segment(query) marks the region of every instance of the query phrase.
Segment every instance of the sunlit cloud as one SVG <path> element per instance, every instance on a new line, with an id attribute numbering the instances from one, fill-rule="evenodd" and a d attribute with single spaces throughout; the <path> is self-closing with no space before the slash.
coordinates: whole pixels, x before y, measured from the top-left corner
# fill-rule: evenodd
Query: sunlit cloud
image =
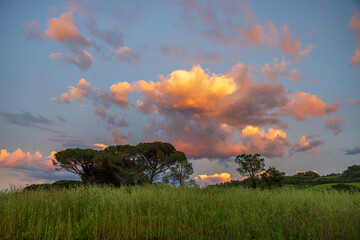
<path id="1" fill-rule="evenodd" d="M 211 185 L 227 182 L 231 181 L 231 175 L 228 173 L 223 173 L 217 174 L 218 173 L 211 175 L 205 175 L 207 174 L 202 175 L 198 175 L 198 176 L 194 178 L 197 183 L 202 186 Z"/>
<path id="2" fill-rule="evenodd" d="M 19 148 L 13 152 L 9 152 L 5 149 L 1 149 L 0 154 L 0 167 L 18 168 L 33 169 L 41 169 L 46 170 L 53 169 L 52 159 L 54 158 L 55 151 L 51 152 L 51 155 L 47 157 L 43 157 L 41 153 L 37 151 L 32 154 L 29 152 L 25 152 Z"/>
<path id="3" fill-rule="evenodd" d="M 302 136 L 298 143 L 292 146 L 290 154 L 293 155 L 294 153 L 301 152 L 311 152 L 313 153 L 317 151 L 317 149 L 316 148 L 324 143 L 324 142 L 319 140 L 315 140 L 313 139 L 319 136 L 315 134 L 308 136 Z"/>
<path id="4" fill-rule="evenodd" d="M 71 11 L 64 13 L 58 18 L 52 18 L 48 21 L 47 26 L 48 24 L 48 28 L 45 32 L 45 35 L 52 40 L 57 41 L 63 43 L 73 43 L 78 45 L 82 45 L 82 46 L 91 44 L 90 43 L 90 39 L 86 37 L 83 36 L 80 32 L 75 22 L 75 19 Z"/>
<path id="5" fill-rule="evenodd" d="M 108 147 L 107 145 L 100 143 L 96 143 L 92 145 L 95 147 L 98 147 L 102 149 L 103 150 Z"/>
<path id="6" fill-rule="evenodd" d="M 283 109 L 283 113 L 287 115 L 291 114 L 295 116 L 298 121 L 302 121 L 307 120 L 308 116 L 318 117 L 322 117 L 328 115 L 337 111 L 339 107 L 339 103 L 327 104 L 318 97 L 314 95 L 308 93 L 302 92 L 297 92 L 291 95 L 289 100 L 287 104 Z"/>

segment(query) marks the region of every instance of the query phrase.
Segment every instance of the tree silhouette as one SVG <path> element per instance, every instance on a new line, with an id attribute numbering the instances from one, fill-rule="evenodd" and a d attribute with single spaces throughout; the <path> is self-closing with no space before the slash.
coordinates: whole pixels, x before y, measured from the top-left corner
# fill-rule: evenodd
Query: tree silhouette
<path id="1" fill-rule="evenodd" d="M 263 158 L 260 158 L 260 154 L 253 154 L 255 155 L 249 154 L 241 154 L 243 155 L 239 155 L 235 158 L 235 162 L 240 166 L 236 169 L 241 175 L 248 176 L 252 184 L 252 188 L 256 188 L 257 173 L 259 173 L 264 170 L 264 166 L 265 166 Z"/>

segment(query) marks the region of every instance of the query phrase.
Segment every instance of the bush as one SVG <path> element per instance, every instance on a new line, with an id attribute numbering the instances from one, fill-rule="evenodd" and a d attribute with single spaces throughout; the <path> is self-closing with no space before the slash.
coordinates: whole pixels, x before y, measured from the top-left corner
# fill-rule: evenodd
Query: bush
<path id="1" fill-rule="evenodd" d="M 331 189 L 334 189 L 340 191 L 360 191 L 360 189 L 354 186 L 349 185 L 341 183 L 339 184 L 338 184 L 331 186 Z"/>

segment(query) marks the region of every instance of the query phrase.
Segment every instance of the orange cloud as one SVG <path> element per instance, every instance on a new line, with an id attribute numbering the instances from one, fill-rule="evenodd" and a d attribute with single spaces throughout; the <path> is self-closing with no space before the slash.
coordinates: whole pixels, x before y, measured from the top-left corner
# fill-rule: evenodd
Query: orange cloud
<path id="1" fill-rule="evenodd" d="M 97 143 L 93 144 L 93 146 L 101 148 L 103 150 L 108 147 L 107 145 L 100 143 Z"/>
<path id="2" fill-rule="evenodd" d="M 307 136 L 302 136 L 298 143 L 292 146 L 290 153 L 292 156 L 294 153 L 301 152 L 316 152 L 317 149 L 315 148 L 323 144 L 323 141 L 315 140 L 313 139 L 316 137 L 318 137 L 318 135 L 314 134 L 313 135 Z"/>
<path id="3" fill-rule="evenodd" d="M 291 98 L 283 109 L 283 112 L 288 115 L 294 115 L 297 119 L 299 121 L 307 120 L 307 117 L 310 115 L 316 117 L 322 117 L 337 111 L 339 107 L 339 103 L 327 104 L 321 100 L 317 96 L 307 93 L 301 92 L 297 92 L 291 96 Z"/>
<path id="4" fill-rule="evenodd" d="M 254 44 L 255 45 L 260 45 L 264 43 L 265 37 L 265 33 L 262 26 L 258 24 L 255 24 L 257 25 L 247 27 L 242 30 L 243 33 L 245 37 L 249 42 Z"/>
<path id="5" fill-rule="evenodd" d="M 354 55 L 351 60 L 351 66 L 357 66 L 357 64 L 360 68 L 360 48 L 356 48 L 354 52 Z"/>
<path id="6" fill-rule="evenodd" d="M 126 82 L 118 82 L 117 84 L 113 84 L 110 88 L 110 90 L 109 92 L 113 99 L 113 100 L 117 105 L 121 105 L 126 106 L 129 104 L 129 101 L 127 97 L 130 92 L 132 91 L 132 87 L 130 83 Z"/>
<path id="7" fill-rule="evenodd" d="M 168 78 L 160 76 L 160 82 L 152 82 L 138 81 L 136 84 L 138 89 L 142 90 L 148 99 L 166 107 L 167 106 L 178 109 L 192 109 L 202 111 L 211 110 L 217 102 L 224 97 L 233 93 L 236 89 L 236 85 L 233 79 L 224 75 L 208 74 L 198 65 L 193 67 L 191 71 L 181 70 L 177 70 L 171 73 Z"/>
<path id="8" fill-rule="evenodd" d="M 38 151 L 33 154 L 29 152 L 25 152 L 22 150 L 18 148 L 18 149 L 13 152 L 14 153 L 9 152 L 5 149 L 1 149 L 0 154 L 0 167 L 19 168 L 37 169 L 41 169 L 45 170 L 52 169 L 52 160 L 51 160 L 56 152 L 53 151 L 50 156 L 43 158 L 43 155 L 39 152 Z"/>
<path id="9" fill-rule="evenodd" d="M 278 63 L 276 58 L 275 57 L 273 67 L 270 67 L 270 65 L 266 63 L 264 67 L 261 67 L 261 72 L 269 79 L 274 82 L 276 82 L 279 75 L 280 76 L 284 76 L 296 82 L 300 81 L 300 75 L 298 70 L 297 69 L 287 70 L 286 68 L 290 63 L 291 62 L 287 62 L 283 59 L 280 63 Z"/>
<path id="10" fill-rule="evenodd" d="M 198 176 L 194 178 L 196 182 L 202 186 L 217 184 L 231 181 L 231 177 L 229 173 L 223 173 L 217 174 L 218 173 L 211 175 L 198 175 Z"/>
<path id="11" fill-rule="evenodd" d="M 58 18 L 51 18 L 48 22 L 48 28 L 45 32 L 45 35 L 49 38 L 55 41 L 58 41 L 62 43 L 74 43 L 80 45 L 89 45 L 90 43 L 90 39 L 83 36 L 81 34 L 76 24 L 75 25 L 75 20 L 73 15 L 71 11 L 64 13 Z"/>

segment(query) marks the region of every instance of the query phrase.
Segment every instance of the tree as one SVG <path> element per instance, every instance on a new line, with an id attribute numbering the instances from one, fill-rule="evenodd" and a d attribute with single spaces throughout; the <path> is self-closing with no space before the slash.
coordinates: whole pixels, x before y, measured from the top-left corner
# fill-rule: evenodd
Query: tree
<path id="1" fill-rule="evenodd" d="M 261 178 L 265 185 L 265 187 L 270 189 L 276 187 L 280 187 L 282 186 L 282 182 L 284 178 L 285 174 L 284 172 L 281 172 L 274 167 L 269 167 L 266 171 L 260 174 Z"/>
<path id="2" fill-rule="evenodd" d="M 260 158 L 260 154 L 253 154 L 255 155 L 249 154 L 241 154 L 243 155 L 239 155 L 235 158 L 235 162 L 240 166 L 236 169 L 241 175 L 248 176 L 252 184 L 252 188 L 256 188 L 256 182 L 258 177 L 257 174 L 258 173 L 264 170 L 264 166 L 265 166 L 263 158 Z"/>
<path id="3" fill-rule="evenodd" d="M 179 184 L 180 186 L 189 185 L 193 184 L 194 183 L 190 180 L 190 176 L 193 172 L 192 164 L 187 161 L 187 157 L 186 156 L 183 152 L 178 151 L 175 153 L 176 157 L 175 158 L 177 159 L 176 163 L 171 168 L 170 166 L 169 172 L 165 177 L 164 175 L 163 181 L 164 183 Z"/>
<path id="4" fill-rule="evenodd" d="M 60 167 L 60 169 L 64 169 L 72 173 L 76 174 L 80 176 L 83 182 L 87 182 L 88 177 L 89 177 L 93 167 L 95 154 L 99 151 L 92 149 L 81 149 L 77 148 L 75 149 L 68 149 L 60 151 L 55 154 L 55 159 L 53 159 L 53 164 Z"/>
<path id="5" fill-rule="evenodd" d="M 110 184 L 115 186 L 140 184 L 144 182 L 145 177 L 143 173 L 144 167 L 140 165 L 136 162 L 135 155 L 135 147 L 128 145 L 119 145 L 117 146 L 111 146 L 97 153 L 94 159 L 94 163 L 92 171 L 89 178 L 89 182 L 96 184 Z"/>
<path id="6" fill-rule="evenodd" d="M 176 164 L 176 162 L 181 161 L 182 156 L 176 150 L 173 145 L 169 143 L 159 142 L 153 142 L 151 143 L 139 143 L 136 147 L 136 158 L 139 163 L 145 167 L 144 173 L 147 175 L 148 183 L 152 183 L 156 180 L 158 176 L 163 174 Z"/>

